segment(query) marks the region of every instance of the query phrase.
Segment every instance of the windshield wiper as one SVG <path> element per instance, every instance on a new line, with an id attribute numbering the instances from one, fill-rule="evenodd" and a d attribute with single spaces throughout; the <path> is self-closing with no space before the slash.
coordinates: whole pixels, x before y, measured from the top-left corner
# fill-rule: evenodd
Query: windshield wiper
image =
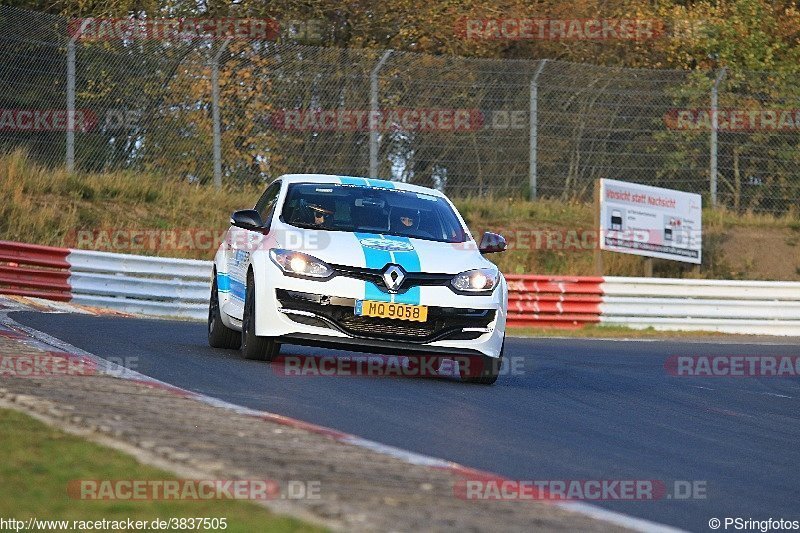
<path id="1" fill-rule="evenodd" d="M 308 223 L 294 222 L 290 223 L 290 224 L 296 227 L 302 228 L 305 229 L 327 229 L 325 227 L 313 224 Z"/>

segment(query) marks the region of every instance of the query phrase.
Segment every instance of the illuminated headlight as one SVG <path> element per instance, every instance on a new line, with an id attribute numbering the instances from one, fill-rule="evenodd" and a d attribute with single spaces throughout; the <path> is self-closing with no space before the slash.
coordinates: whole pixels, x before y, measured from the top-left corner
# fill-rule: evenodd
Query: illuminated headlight
<path id="1" fill-rule="evenodd" d="M 496 269 L 478 269 L 466 271 L 457 275 L 451 280 L 451 284 L 455 290 L 459 292 L 478 293 L 491 293 L 499 281 L 500 274 Z"/>
<path id="2" fill-rule="evenodd" d="M 294 251 L 282 249 L 271 249 L 269 253 L 271 260 L 286 274 L 315 278 L 328 278 L 333 272 L 332 268 L 321 260 L 306 254 Z"/>

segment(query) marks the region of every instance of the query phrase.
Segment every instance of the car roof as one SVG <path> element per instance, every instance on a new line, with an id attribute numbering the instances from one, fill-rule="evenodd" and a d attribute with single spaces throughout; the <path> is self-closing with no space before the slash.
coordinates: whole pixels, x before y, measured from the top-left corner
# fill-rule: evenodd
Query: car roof
<path id="1" fill-rule="evenodd" d="M 375 187 L 376 188 L 390 188 L 441 197 L 444 197 L 444 194 L 435 189 L 397 181 L 393 181 L 360 177 L 332 175 L 324 174 L 287 174 L 281 176 L 280 179 L 288 183 L 311 183 L 342 184 Z"/>

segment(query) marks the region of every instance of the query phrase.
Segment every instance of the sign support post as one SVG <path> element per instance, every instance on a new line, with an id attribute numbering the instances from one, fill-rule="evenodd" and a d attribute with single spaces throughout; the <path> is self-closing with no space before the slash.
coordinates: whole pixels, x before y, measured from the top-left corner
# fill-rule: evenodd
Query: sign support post
<path id="1" fill-rule="evenodd" d="M 647 277 L 653 277 L 653 268 L 654 262 L 653 258 L 649 257 L 647 257 L 644 261 L 644 276 Z"/>
<path id="2" fill-rule="evenodd" d="M 594 214 L 593 214 L 597 236 L 597 242 L 594 251 L 594 262 L 595 274 L 602 277 L 604 268 L 602 252 L 601 248 L 602 244 L 603 234 L 601 222 L 601 183 L 599 179 L 595 179 L 594 184 Z"/>

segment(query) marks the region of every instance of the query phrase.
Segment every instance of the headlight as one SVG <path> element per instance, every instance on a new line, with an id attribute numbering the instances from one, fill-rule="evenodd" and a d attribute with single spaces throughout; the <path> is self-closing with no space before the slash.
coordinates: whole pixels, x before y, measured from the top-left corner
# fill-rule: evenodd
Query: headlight
<path id="1" fill-rule="evenodd" d="M 316 278 L 326 278 L 333 274 L 331 267 L 321 260 L 309 255 L 299 252 L 282 249 L 271 249 L 269 253 L 271 259 L 285 274 Z"/>
<path id="2" fill-rule="evenodd" d="M 455 276 L 451 281 L 452 287 L 458 292 L 481 294 L 491 293 L 499 282 L 500 275 L 498 270 L 488 268 L 465 271 Z"/>

